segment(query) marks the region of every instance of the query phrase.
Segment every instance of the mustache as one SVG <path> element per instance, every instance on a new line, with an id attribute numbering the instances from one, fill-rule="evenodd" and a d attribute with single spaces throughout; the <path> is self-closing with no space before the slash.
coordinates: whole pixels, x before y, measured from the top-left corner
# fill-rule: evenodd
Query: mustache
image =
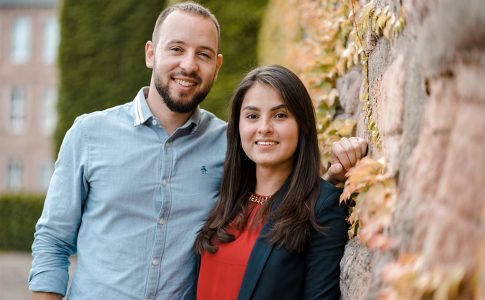
<path id="1" fill-rule="evenodd" d="M 176 72 L 172 75 L 173 77 L 177 76 L 181 76 L 190 78 L 196 80 L 197 82 L 201 82 L 202 80 L 200 76 L 194 72 L 190 73 L 188 73 L 184 71 L 179 71 L 177 72 Z"/>

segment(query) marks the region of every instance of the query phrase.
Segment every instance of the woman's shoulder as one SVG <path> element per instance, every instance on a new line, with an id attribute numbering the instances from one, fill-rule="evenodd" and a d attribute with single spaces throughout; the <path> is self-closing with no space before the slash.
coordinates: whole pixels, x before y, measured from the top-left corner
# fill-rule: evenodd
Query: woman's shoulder
<path id="1" fill-rule="evenodd" d="M 335 207 L 339 207 L 340 205 L 339 201 L 341 193 L 342 193 L 342 189 L 338 188 L 324 179 L 320 179 L 320 183 L 319 187 L 320 189 L 319 193 L 319 197 L 316 204 L 316 211 L 317 213 L 327 208 Z"/>

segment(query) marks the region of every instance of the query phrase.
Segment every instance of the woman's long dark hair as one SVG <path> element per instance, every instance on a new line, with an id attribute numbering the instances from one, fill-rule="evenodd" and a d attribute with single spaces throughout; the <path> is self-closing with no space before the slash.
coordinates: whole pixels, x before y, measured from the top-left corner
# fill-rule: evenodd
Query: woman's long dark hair
<path id="1" fill-rule="evenodd" d="M 318 146 L 314 107 L 310 97 L 305 87 L 301 81 L 293 72 L 279 65 L 269 65 L 257 68 L 248 73 L 238 86 L 233 95 L 228 125 L 227 134 L 228 145 L 224 167 L 224 174 L 220 190 L 220 198 L 199 233 L 195 243 L 195 251 L 200 254 L 204 251 L 211 253 L 217 252 L 217 243 L 225 243 L 234 241 L 234 236 L 228 232 L 229 225 L 234 219 L 237 229 L 242 230 L 246 226 L 247 220 L 246 210 L 250 193 L 254 192 L 256 184 L 255 163 L 249 159 L 242 149 L 239 130 L 240 112 L 243 100 L 248 90 L 256 83 L 267 85 L 273 88 L 281 94 L 284 103 L 295 118 L 299 128 L 298 144 L 293 157 L 293 169 L 287 180 L 288 184 L 288 189 L 277 209 L 271 211 L 271 204 L 263 208 L 267 216 L 274 223 L 267 237 L 270 243 L 279 247 L 283 247 L 291 251 L 301 252 L 305 249 L 310 231 L 312 227 L 318 229 L 315 219 L 315 205 L 319 195 L 320 163 L 320 155 Z"/>

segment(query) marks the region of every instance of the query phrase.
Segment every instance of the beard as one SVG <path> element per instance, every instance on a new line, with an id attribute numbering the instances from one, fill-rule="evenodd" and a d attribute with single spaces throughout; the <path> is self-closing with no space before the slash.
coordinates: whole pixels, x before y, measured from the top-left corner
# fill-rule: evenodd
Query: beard
<path id="1" fill-rule="evenodd" d="M 170 94 L 168 84 L 163 84 L 157 75 L 156 75 L 154 79 L 155 83 L 155 87 L 159 94 L 162 98 L 167 107 L 172 111 L 178 113 L 189 113 L 194 111 L 197 107 L 205 98 L 211 89 L 212 83 L 209 84 L 206 88 L 195 94 L 192 98 L 185 102 L 180 99 L 174 99 Z M 197 75 L 193 74 L 188 76 L 189 77 L 197 78 L 199 83 L 201 81 Z M 185 73 L 181 75 L 187 76 Z M 182 93 L 180 98 L 184 96 Z"/>

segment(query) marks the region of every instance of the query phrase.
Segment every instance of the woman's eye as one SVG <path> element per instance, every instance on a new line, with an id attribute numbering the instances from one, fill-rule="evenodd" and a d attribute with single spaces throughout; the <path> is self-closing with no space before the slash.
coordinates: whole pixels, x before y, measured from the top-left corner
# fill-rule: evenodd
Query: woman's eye
<path id="1" fill-rule="evenodd" d="M 289 117 L 288 116 L 286 113 L 280 112 L 276 114 L 275 115 L 274 117 L 278 119 L 285 118 Z"/>
<path id="2" fill-rule="evenodd" d="M 257 117 L 257 115 L 255 114 L 247 114 L 246 117 L 248 119 L 256 119 Z"/>

